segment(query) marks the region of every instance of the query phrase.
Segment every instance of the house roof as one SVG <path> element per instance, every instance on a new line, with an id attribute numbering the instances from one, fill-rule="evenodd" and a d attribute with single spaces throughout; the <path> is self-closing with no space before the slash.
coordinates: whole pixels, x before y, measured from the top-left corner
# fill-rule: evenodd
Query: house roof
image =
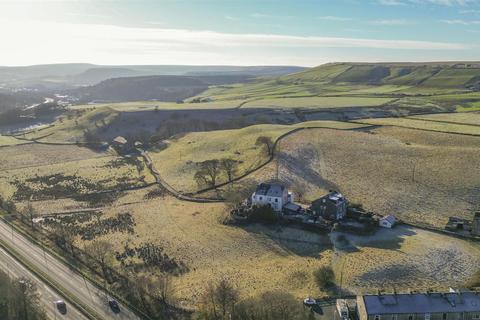
<path id="1" fill-rule="evenodd" d="M 281 197 L 285 188 L 284 186 L 277 184 L 270 184 L 262 183 L 257 186 L 257 188 L 255 192 L 256 195 L 261 195 L 273 197 Z"/>
<path id="2" fill-rule="evenodd" d="M 313 204 L 316 204 L 328 201 L 332 202 L 336 204 L 343 202 L 346 200 L 344 196 L 340 193 L 336 191 L 333 191 L 328 194 L 314 201 L 313 200 Z"/>
<path id="3" fill-rule="evenodd" d="M 120 136 L 117 136 L 117 137 L 113 139 L 113 142 L 121 144 L 126 144 L 127 142 L 127 141 L 124 137 Z"/>
<path id="4" fill-rule="evenodd" d="M 427 313 L 471 312 L 480 312 L 480 294 L 476 292 L 465 292 L 459 293 L 456 292 L 452 293 L 425 293 L 403 294 L 375 295 L 367 295 L 362 297 L 366 308 L 366 312 L 371 315 L 392 314 Z"/>
<path id="5" fill-rule="evenodd" d="M 396 217 L 393 215 L 389 215 L 384 217 L 380 220 L 384 220 L 387 221 L 392 224 L 394 224 L 396 221 Z"/>
<path id="6" fill-rule="evenodd" d="M 292 211 L 297 211 L 302 208 L 301 207 L 301 206 L 297 204 L 293 203 L 290 202 L 290 203 L 285 204 L 284 207 L 285 208 Z"/>

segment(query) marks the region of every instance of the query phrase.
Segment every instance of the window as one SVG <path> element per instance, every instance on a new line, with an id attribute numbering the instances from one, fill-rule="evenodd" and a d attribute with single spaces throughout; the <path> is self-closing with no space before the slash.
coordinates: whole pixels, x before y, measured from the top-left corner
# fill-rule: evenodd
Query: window
<path id="1" fill-rule="evenodd" d="M 443 313 L 442 318 L 444 320 L 448 319 L 447 318 L 447 313 Z"/>
<path id="2" fill-rule="evenodd" d="M 480 319 L 480 314 L 474 314 L 472 317 L 472 319 Z"/>
<path id="3" fill-rule="evenodd" d="M 413 320 L 414 316 L 413 315 L 409 315 L 408 318 L 408 320 Z"/>
<path id="4" fill-rule="evenodd" d="M 263 197 L 261 196 L 258 198 L 261 200 L 263 200 Z"/>
<path id="5" fill-rule="evenodd" d="M 276 198 L 275 200 L 276 204 L 278 202 L 278 198 Z"/>
<path id="6" fill-rule="evenodd" d="M 375 319 L 374 317 L 375 320 L 380 320 L 381 319 L 380 315 L 375 315 Z"/>

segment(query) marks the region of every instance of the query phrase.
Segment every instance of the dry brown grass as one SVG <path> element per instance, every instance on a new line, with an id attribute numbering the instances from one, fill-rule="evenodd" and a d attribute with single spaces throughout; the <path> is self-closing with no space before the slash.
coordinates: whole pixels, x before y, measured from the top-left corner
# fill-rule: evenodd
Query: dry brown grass
<path id="1" fill-rule="evenodd" d="M 98 153 L 86 148 L 73 145 L 70 146 L 54 145 L 28 144 L 26 145 L 20 145 L 2 148 L 0 154 L 0 170 L 7 170 L 21 168 L 32 167 L 77 161 L 91 158 L 104 157 L 113 157 L 113 154 L 102 153 Z"/>
<path id="2" fill-rule="evenodd" d="M 280 157 L 280 179 L 302 190 L 307 201 L 319 196 L 328 189 L 337 189 L 343 192 L 351 202 L 360 203 L 368 210 L 381 214 L 394 214 L 408 221 L 427 224 L 443 228 L 449 216 L 472 217 L 472 212 L 480 203 L 480 169 L 478 160 L 480 156 L 480 138 L 391 127 L 374 129 L 371 133 L 356 131 L 345 131 L 318 129 L 296 133 L 282 141 L 282 153 Z M 275 177 L 275 167 L 273 164 L 253 176 L 258 181 Z M 413 180 L 413 169 L 415 165 L 415 180 Z"/>
<path id="3" fill-rule="evenodd" d="M 30 179 L 35 179 L 53 175 L 61 175 L 69 177 L 62 182 L 66 185 L 74 183 L 70 177 L 76 177 L 94 184 L 100 184 L 106 190 L 117 189 L 126 185 L 130 187 L 144 185 L 155 181 L 153 177 L 146 167 L 139 171 L 137 167 L 131 164 L 123 164 L 119 166 L 112 166 L 112 161 L 122 159 L 119 157 L 100 157 L 56 163 L 52 159 L 53 164 L 45 164 L 36 166 L 32 165 L 34 158 L 29 160 L 26 156 L 25 164 L 30 164 L 19 168 L 11 169 L 7 169 L 0 171 L 0 194 L 7 198 L 11 197 L 17 190 L 16 182 L 24 183 L 35 190 L 41 196 L 41 191 L 53 186 L 47 186 L 43 183 L 32 183 L 27 181 Z M 80 189 L 77 193 L 85 194 L 103 190 L 96 190 Z M 59 198 L 67 196 L 73 196 L 73 194 L 64 193 L 59 193 L 54 197 Z M 62 156 L 57 152 L 56 154 L 61 158 Z M 53 152 L 50 156 L 54 158 Z"/>
<path id="4" fill-rule="evenodd" d="M 231 279 L 240 290 L 243 296 L 251 296 L 270 290 L 278 289 L 291 292 L 299 298 L 307 295 L 320 293 L 315 286 L 311 273 L 315 268 L 330 263 L 330 243 L 328 237 L 289 228 L 274 230 L 259 226 L 244 228 L 222 225 L 218 219 L 224 212 L 224 204 L 198 204 L 180 201 L 169 196 L 131 205 L 123 205 L 115 206 L 105 212 L 105 216 L 112 216 L 122 212 L 131 212 L 136 222 L 134 235 L 116 233 L 102 237 L 113 243 L 117 250 L 121 250 L 127 242 L 131 247 L 148 241 L 162 246 L 169 256 L 185 263 L 191 271 L 173 279 L 182 305 L 191 306 L 196 304 L 207 283 L 222 278 Z M 141 198 L 141 192 L 136 191 L 136 196 Z"/>
<path id="5" fill-rule="evenodd" d="M 480 244 L 422 230 L 398 226 L 392 230 L 381 229 L 375 236 L 364 237 L 345 235 L 351 244 L 336 247 L 334 258 L 338 278 L 343 278 L 343 288 L 356 293 L 375 293 L 377 289 L 405 291 L 409 289 L 422 290 L 431 289 L 446 290 L 450 287 L 462 287 L 480 267 Z M 332 234 L 332 239 L 336 238 L 338 234 Z"/>

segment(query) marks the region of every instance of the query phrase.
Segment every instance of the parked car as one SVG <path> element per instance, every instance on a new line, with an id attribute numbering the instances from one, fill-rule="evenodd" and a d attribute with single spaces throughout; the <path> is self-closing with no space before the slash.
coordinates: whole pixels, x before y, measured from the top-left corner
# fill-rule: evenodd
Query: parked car
<path id="1" fill-rule="evenodd" d="M 303 300 L 304 304 L 304 305 L 309 306 L 313 306 L 317 304 L 316 300 L 310 297 L 307 298 Z"/>
<path id="2" fill-rule="evenodd" d="M 118 302 L 114 299 L 110 298 L 109 300 L 108 298 L 108 303 L 110 307 L 113 312 L 118 313 L 120 312 L 120 308 Z"/>
<path id="3" fill-rule="evenodd" d="M 58 300 L 53 303 L 55 304 L 58 311 L 62 314 L 66 314 L 67 312 L 67 308 L 66 303 L 62 300 Z"/>

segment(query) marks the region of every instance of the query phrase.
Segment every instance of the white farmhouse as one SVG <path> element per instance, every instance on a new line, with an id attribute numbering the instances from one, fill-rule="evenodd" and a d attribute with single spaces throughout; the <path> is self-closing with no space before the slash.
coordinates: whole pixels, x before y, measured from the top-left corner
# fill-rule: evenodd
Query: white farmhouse
<path id="1" fill-rule="evenodd" d="M 396 217 L 393 215 L 389 215 L 384 217 L 379 220 L 379 225 L 382 227 L 387 228 L 391 228 L 395 225 L 396 221 Z"/>
<path id="2" fill-rule="evenodd" d="M 251 200 L 253 205 L 269 205 L 273 210 L 277 212 L 281 212 L 284 205 L 288 203 L 293 201 L 293 194 L 289 192 L 287 188 L 281 185 L 277 184 L 270 184 L 262 183 L 258 185 L 256 191 L 252 195 Z"/>

